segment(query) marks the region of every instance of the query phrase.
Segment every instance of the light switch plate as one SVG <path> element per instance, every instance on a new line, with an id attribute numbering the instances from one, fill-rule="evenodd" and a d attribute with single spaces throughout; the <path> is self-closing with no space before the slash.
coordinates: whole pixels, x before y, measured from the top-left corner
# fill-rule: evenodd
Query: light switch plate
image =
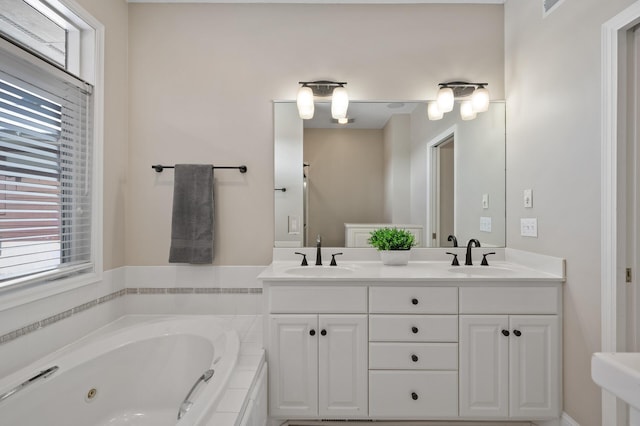
<path id="1" fill-rule="evenodd" d="M 531 208 L 533 207 L 532 190 L 530 189 L 525 189 L 523 192 L 524 207 L 527 208 Z"/>
<path id="2" fill-rule="evenodd" d="M 537 230 L 537 218 L 521 218 L 521 236 L 532 237 L 537 238 L 538 235 Z"/>
<path id="3" fill-rule="evenodd" d="M 488 209 L 489 207 L 489 194 L 486 194 L 486 193 L 482 195 L 482 208 L 484 209 Z"/>
<path id="4" fill-rule="evenodd" d="M 298 216 L 288 216 L 288 233 L 291 234 L 299 234 L 300 232 L 300 217 Z"/>
<path id="5" fill-rule="evenodd" d="M 491 217 L 480 217 L 480 231 L 485 232 L 491 232 L 492 222 L 492 221 Z"/>

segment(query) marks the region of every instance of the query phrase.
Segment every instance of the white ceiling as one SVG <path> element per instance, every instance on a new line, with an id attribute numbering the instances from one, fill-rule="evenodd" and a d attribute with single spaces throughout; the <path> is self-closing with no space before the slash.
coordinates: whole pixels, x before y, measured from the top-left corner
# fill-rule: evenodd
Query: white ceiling
<path id="1" fill-rule="evenodd" d="M 410 114 L 419 104 L 419 102 L 397 102 L 381 101 L 375 102 L 355 101 L 349 103 L 348 112 L 348 118 L 352 119 L 355 121 L 347 125 L 338 124 L 332 122 L 330 106 L 330 102 L 315 102 L 315 108 L 314 117 L 308 120 L 304 120 L 304 128 L 338 128 L 361 129 L 383 129 L 390 117 L 395 114 Z"/>

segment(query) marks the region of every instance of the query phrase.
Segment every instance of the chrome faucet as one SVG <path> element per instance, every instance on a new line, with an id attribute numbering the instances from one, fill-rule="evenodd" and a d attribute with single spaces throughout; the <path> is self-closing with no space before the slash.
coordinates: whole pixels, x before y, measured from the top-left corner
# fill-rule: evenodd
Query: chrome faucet
<path id="1" fill-rule="evenodd" d="M 317 246 L 316 260 L 315 264 L 316 266 L 320 266 L 322 265 L 321 248 L 321 237 L 319 234 L 317 237 L 316 244 L 317 242 L 316 248 Z"/>
<path id="2" fill-rule="evenodd" d="M 480 247 L 480 242 L 476 239 L 471 239 L 468 241 L 465 260 L 465 265 L 473 265 L 472 260 L 472 245 L 475 245 L 475 247 Z"/>

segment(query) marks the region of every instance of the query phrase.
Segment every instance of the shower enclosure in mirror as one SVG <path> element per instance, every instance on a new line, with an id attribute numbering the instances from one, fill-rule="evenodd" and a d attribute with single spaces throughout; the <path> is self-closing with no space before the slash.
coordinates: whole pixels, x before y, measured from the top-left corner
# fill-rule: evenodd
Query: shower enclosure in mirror
<path id="1" fill-rule="evenodd" d="M 317 102 L 314 118 L 310 120 L 299 119 L 295 101 L 276 101 L 274 105 L 274 147 L 275 247 L 314 247 L 317 234 L 322 236 L 323 246 L 340 247 L 366 246 L 366 238 L 370 229 L 382 226 L 395 226 L 409 228 L 416 234 L 421 247 L 438 247 L 451 246 L 448 236 L 454 234 L 461 245 L 471 238 L 478 238 L 484 246 L 505 246 L 505 102 L 492 102 L 489 111 L 478 114 L 476 120 L 462 121 L 457 108 L 436 122 L 428 120 L 426 102 L 351 102 L 348 111 L 350 123 L 342 126 L 331 119 L 330 103 Z"/>

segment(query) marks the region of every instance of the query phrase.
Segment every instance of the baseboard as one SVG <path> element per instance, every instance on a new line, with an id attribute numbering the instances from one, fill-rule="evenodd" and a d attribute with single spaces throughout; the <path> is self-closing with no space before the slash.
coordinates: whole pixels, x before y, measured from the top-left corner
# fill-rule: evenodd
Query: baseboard
<path id="1" fill-rule="evenodd" d="M 417 422 L 406 421 L 400 422 L 390 422 L 380 421 L 374 423 L 378 426 L 398 425 L 407 426 L 450 426 L 463 425 L 467 426 L 480 425 L 496 425 L 496 423 L 478 422 L 435 422 L 431 421 Z M 271 426 L 338 426 L 359 425 L 366 424 L 367 421 L 361 422 L 356 421 L 352 422 L 344 421 L 339 422 L 323 421 L 289 421 L 282 423 L 271 423 Z M 577 422 L 566 413 L 563 413 L 560 419 L 542 422 L 528 423 L 517 422 L 513 423 L 505 422 L 507 423 L 500 422 L 500 426 L 504 426 L 530 424 L 534 426 L 581 426 Z"/>
<path id="2" fill-rule="evenodd" d="M 498 422 L 494 421 L 435 421 L 431 420 L 419 421 L 401 420 L 403 421 L 363 420 L 343 420 L 339 421 L 323 420 L 291 420 L 281 424 L 272 424 L 269 426 L 365 426 L 369 425 L 374 426 L 531 426 L 532 423 L 525 421 L 502 421 Z"/>
<path id="3" fill-rule="evenodd" d="M 577 422 L 566 413 L 563 413 L 562 417 L 561 418 L 561 426 L 580 426 Z"/>
<path id="4" fill-rule="evenodd" d="M 555 420 L 540 422 L 535 422 L 534 425 L 537 426 L 581 426 L 566 413 L 563 412 L 562 416 L 559 420 Z"/>

